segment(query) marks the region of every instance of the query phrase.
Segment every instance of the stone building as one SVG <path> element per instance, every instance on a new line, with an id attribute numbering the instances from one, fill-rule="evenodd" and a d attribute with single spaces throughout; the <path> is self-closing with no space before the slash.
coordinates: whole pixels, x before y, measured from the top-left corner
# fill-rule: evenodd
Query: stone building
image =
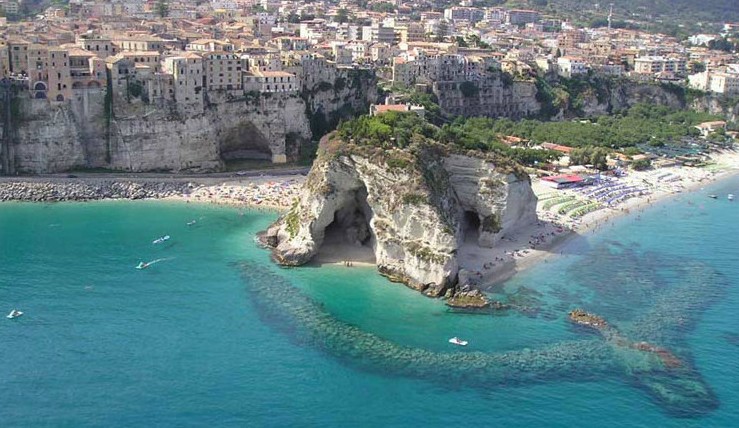
<path id="1" fill-rule="evenodd" d="M 167 57 L 164 62 L 164 71 L 172 75 L 174 85 L 174 99 L 178 108 L 195 111 L 202 111 L 204 102 L 203 95 L 203 58 L 195 53 L 185 52 L 176 56 Z"/>
<path id="2" fill-rule="evenodd" d="M 282 71 L 254 71 L 252 72 L 245 72 L 243 76 L 243 87 L 244 91 L 249 92 L 254 91 L 262 93 L 293 92 L 298 92 L 300 89 L 300 85 L 294 74 L 289 73 Z"/>
<path id="3" fill-rule="evenodd" d="M 92 34 L 76 35 L 75 42 L 77 46 L 90 52 L 103 59 L 116 54 L 116 50 L 110 38 Z"/>
<path id="4" fill-rule="evenodd" d="M 136 35 L 134 36 L 125 36 L 117 37 L 112 40 L 113 45 L 115 46 L 117 51 L 154 51 L 163 52 L 166 44 L 164 40 L 156 36 L 144 35 Z"/>
<path id="5" fill-rule="evenodd" d="M 67 50 L 59 47 L 50 47 L 48 50 L 48 89 L 47 98 L 53 101 L 63 101 L 72 97 L 72 83 L 71 72 Z"/>
<path id="6" fill-rule="evenodd" d="M 204 63 L 204 85 L 207 90 L 238 90 L 242 89 L 242 66 L 240 58 L 237 54 L 225 52 L 210 52 L 202 55 Z"/>
<path id="7" fill-rule="evenodd" d="M 27 41 L 19 39 L 10 39 L 7 41 L 9 62 L 9 69 L 12 74 L 27 74 L 29 69 L 28 61 L 28 57 L 27 55 L 29 46 L 31 43 Z"/>

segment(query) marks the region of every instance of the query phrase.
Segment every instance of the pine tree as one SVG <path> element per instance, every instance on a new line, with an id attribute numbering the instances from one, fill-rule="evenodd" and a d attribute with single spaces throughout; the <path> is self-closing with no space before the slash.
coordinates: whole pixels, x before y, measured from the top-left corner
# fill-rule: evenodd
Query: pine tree
<path id="1" fill-rule="evenodd" d="M 159 17 L 164 18 L 168 16 L 169 14 L 169 8 L 168 1 L 166 0 L 157 0 L 156 7 L 156 11 L 159 16 Z"/>

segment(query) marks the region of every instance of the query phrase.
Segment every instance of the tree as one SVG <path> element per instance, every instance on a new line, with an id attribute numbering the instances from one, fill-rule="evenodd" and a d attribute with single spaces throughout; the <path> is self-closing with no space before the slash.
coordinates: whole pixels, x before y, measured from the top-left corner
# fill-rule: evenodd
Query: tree
<path id="1" fill-rule="evenodd" d="M 340 8 L 337 12 L 335 19 L 336 21 L 337 22 L 341 24 L 346 23 L 349 21 L 349 15 L 347 9 L 343 8 Z"/>
<path id="2" fill-rule="evenodd" d="M 156 12 L 160 18 L 164 18 L 168 16 L 169 14 L 169 9 L 168 0 L 157 0 L 156 7 Z"/>
<path id="3" fill-rule="evenodd" d="M 396 8 L 395 7 L 392 3 L 386 2 L 377 2 L 379 3 L 374 3 L 370 6 L 370 10 L 374 12 L 387 13 L 391 13 L 395 12 Z"/>
<path id="4" fill-rule="evenodd" d="M 479 89 L 475 83 L 470 81 L 465 81 L 459 84 L 459 89 L 463 96 L 467 98 L 477 96 L 479 92 Z"/>
<path id="5" fill-rule="evenodd" d="M 693 73 L 701 73 L 705 71 L 706 71 L 706 66 L 704 63 L 696 61 L 692 61 L 690 64 L 690 68 Z"/>
<path id="6" fill-rule="evenodd" d="M 651 162 L 650 160 L 645 158 L 646 159 L 641 159 L 634 161 L 631 163 L 631 167 L 635 170 L 642 171 L 640 170 L 645 170 L 651 167 Z"/>

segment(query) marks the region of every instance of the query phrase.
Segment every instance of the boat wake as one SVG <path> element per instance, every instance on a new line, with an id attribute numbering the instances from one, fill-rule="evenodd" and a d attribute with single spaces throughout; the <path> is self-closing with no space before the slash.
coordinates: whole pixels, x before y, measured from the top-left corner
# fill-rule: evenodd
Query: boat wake
<path id="1" fill-rule="evenodd" d="M 147 262 L 140 262 L 136 267 L 136 269 L 142 270 L 147 268 L 154 264 L 164 261 L 170 260 L 174 258 L 160 258 Z"/>

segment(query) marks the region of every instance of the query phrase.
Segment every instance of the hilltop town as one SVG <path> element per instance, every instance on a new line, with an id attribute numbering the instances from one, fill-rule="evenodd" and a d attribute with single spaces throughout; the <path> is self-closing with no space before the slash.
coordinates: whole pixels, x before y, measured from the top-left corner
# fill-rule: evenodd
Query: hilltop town
<path id="1" fill-rule="evenodd" d="M 309 2 L 227 0 L 189 2 L 167 0 L 129 1 L 73 0 L 34 10 L 27 2 L 1 1 L 6 17 L 1 19 L 0 69 L 6 101 L 1 166 L 4 174 L 54 172 L 83 167 L 123 170 L 213 171 L 233 160 L 252 159 L 276 163 L 295 162 L 341 121 L 366 112 L 413 111 L 439 122 L 456 117 L 560 118 L 609 113 L 646 100 L 683 108 L 692 99 L 707 94 L 725 101 L 739 94 L 739 56 L 736 51 L 738 24 L 724 23 L 722 33 L 693 35 L 688 40 L 612 25 L 613 11 L 603 10 L 605 26 L 581 27 L 565 18 L 542 11 L 504 7 L 474 7 L 485 2 L 464 1 L 442 8 L 426 1 L 371 1 Z M 706 103 L 709 110 L 733 103 Z M 632 88 L 648 88 L 645 96 Z"/>

